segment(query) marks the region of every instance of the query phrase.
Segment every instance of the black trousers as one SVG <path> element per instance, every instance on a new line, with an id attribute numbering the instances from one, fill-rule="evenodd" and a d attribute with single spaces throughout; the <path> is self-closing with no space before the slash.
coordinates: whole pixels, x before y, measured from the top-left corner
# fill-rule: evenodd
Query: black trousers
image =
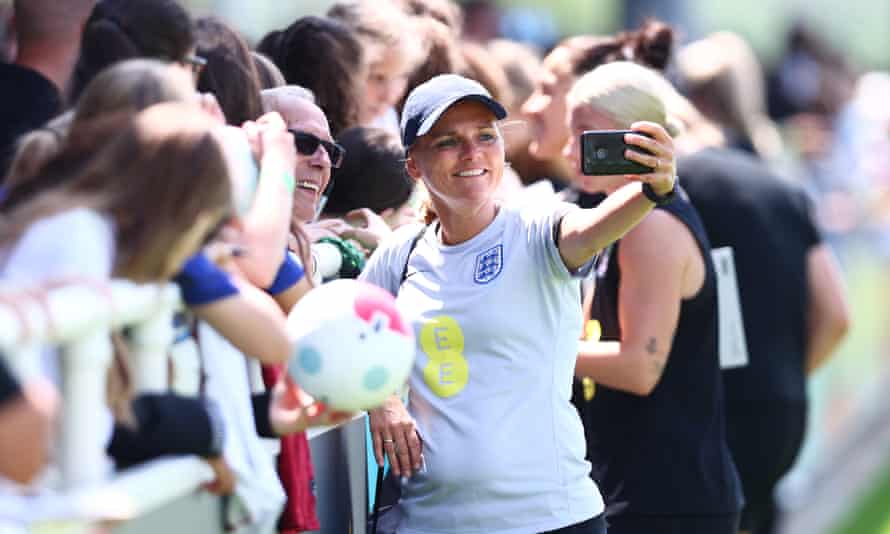
<path id="1" fill-rule="evenodd" d="M 606 524 L 602 514 L 583 522 L 558 529 L 541 533 L 542 534 L 606 534 Z"/>
<path id="2" fill-rule="evenodd" d="M 738 533 L 739 518 L 738 514 L 705 516 L 647 516 L 622 514 L 617 516 L 611 516 L 608 520 L 608 534 L 734 534 Z"/>
<path id="3" fill-rule="evenodd" d="M 806 429 L 807 407 L 806 402 L 784 402 L 777 401 L 726 407 L 727 421 L 727 442 L 740 476 L 745 498 L 745 506 L 742 512 L 740 526 L 742 530 L 766 534 L 774 531 L 770 524 L 775 522 L 777 510 L 774 493 L 778 481 L 791 469 L 801 449 Z"/>

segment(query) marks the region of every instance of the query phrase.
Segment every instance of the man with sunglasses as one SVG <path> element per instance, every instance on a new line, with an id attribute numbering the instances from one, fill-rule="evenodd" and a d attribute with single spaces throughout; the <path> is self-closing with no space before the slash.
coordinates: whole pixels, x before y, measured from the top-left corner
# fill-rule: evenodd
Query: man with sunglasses
<path id="1" fill-rule="evenodd" d="M 333 141 L 327 119 L 323 111 L 301 92 L 295 91 L 289 86 L 262 91 L 265 111 L 276 111 L 281 115 L 294 138 L 297 154 L 294 176 L 296 181 L 296 188 L 294 192 L 293 217 L 294 221 L 303 224 L 311 222 L 315 219 L 321 199 L 330 181 L 331 169 L 337 167 L 342 163 L 345 151 Z"/>

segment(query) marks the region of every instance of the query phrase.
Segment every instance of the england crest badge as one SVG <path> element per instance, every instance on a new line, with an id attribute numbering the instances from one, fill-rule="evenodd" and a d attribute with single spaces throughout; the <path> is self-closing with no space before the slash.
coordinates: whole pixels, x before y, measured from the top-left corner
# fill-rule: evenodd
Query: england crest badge
<path id="1" fill-rule="evenodd" d="M 494 280 L 501 273 L 503 265 L 503 246 L 500 244 L 483 252 L 476 257 L 474 276 L 474 281 L 478 284 L 486 284 Z"/>

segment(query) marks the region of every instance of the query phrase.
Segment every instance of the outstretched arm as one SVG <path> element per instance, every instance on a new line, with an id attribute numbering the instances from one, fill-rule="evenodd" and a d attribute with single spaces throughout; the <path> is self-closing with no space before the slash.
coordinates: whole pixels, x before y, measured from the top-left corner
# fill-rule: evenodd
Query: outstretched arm
<path id="1" fill-rule="evenodd" d="M 560 230 L 559 250 L 565 264 L 571 270 L 577 269 L 586 263 L 598 252 L 621 237 L 640 222 L 656 205 L 643 194 L 643 184 L 648 183 L 657 195 L 667 195 L 674 187 L 676 165 L 672 138 L 661 126 L 654 123 L 642 122 L 633 124 L 633 129 L 649 135 L 629 134 L 625 137 L 626 143 L 638 146 L 649 151 L 652 155 L 626 150 L 625 157 L 654 169 L 651 173 L 625 176 L 629 183 L 610 195 L 604 202 L 595 208 L 570 212 L 563 219 Z"/>

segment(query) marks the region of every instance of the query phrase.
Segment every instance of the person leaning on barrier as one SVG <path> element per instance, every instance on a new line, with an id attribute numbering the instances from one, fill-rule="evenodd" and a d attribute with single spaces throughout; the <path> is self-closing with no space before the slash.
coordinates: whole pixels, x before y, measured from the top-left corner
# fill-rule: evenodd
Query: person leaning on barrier
<path id="1" fill-rule="evenodd" d="M 214 131 L 218 124 L 194 104 L 168 103 L 153 106 L 133 117 L 117 115 L 100 118 L 78 130 L 78 139 L 93 139 L 98 145 L 69 144 L 42 168 L 43 173 L 65 172 L 67 160 L 82 161 L 75 175 L 60 185 L 47 189 L 0 216 L 0 270 L 4 279 L 17 283 L 32 283 L 60 278 L 68 280 L 126 278 L 136 282 L 161 282 L 173 277 L 186 259 L 197 250 L 232 209 L 232 188 L 221 142 Z M 46 359 L 43 374 L 58 382 L 60 370 L 57 358 Z M 128 406 L 129 399 L 125 396 L 110 400 L 116 409 Z M 107 441 L 112 437 L 111 412 L 92 416 L 109 419 Z M 223 482 L 227 471 L 219 461 L 214 466 Z M 78 150 L 92 155 L 83 159 Z M 203 192 L 194 196 L 195 187 Z"/>
<path id="2" fill-rule="evenodd" d="M 291 349 L 280 308 L 260 288 L 272 287 L 278 278 L 293 270 L 293 264 L 284 253 L 288 232 L 275 222 L 276 217 L 289 218 L 291 202 L 287 195 L 281 195 L 282 181 L 275 160 L 282 156 L 270 156 L 264 179 L 259 185 L 250 183 L 244 167 L 254 165 L 252 155 L 239 153 L 239 145 L 225 150 L 234 167 L 232 174 L 238 181 L 240 223 L 235 231 L 239 250 L 251 250 L 238 258 L 239 269 L 256 287 L 245 285 L 238 287 L 202 251 L 185 263 L 179 276 L 174 279 L 180 286 L 187 304 L 203 319 L 225 334 L 240 350 L 266 362 L 280 363 L 286 360 Z M 9 188 L 0 203 L 0 213 L 7 213 L 46 190 L 63 185 L 77 175 L 82 166 L 90 159 L 95 148 L 103 144 L 100 140 L 77 135 L 68 136 L 68 130 L 112 114 L 134 114 L 154 104 L 172 101 L 199 103 L 223 124 L 221 113 L 212 96 L 196 94 L 190 74 L 176 63 L 167 63 L 150 59 L 135 59 L 118 62 L 100 73 L 87 85 L 73 110 L 51 124 L 22 137 L 7 181 Z M 67 154 L 63 163 L 57 164 L 51 172 L 41 172 L 47 161 L 64 149 Z M 254 144 L 260 143 L 261 132 L 251 125 Z M 201 293 L 213 294 L 214 305 L 207 305 L 210 299 Z M 115 135 L 114 129 L 103 129 L 101 133 Z M 292 151 L 291 143 L 285 142 L 283 148 Z M 262 333 L 258 336 L 245 335 L 244 332 Z M 195 289 L 196 284 L 209 289 Z"/>
<path id="3" fill-rule="evenodd" d="M 406 169 L 412 178 L 424 181 L 438 219 L 427 227 L 410 226 L 402 229 L 376 250 L 360 278 L 394 293 L 418 336 L 417 359 L 411 376 L 408 408 L 396 394 L 369 415 L 377 464 L 388 458 L 395 476 L 402 477 L 402 498 L 395 510 L 405 512 L 398 532 L 605 532 L 602 500 L 584 459 L 584 435 L 579 417 L 569 400 L 581 326 L 580 277 L 589 271 L 594 255 L 638 223 L 656 205 L 647 194 L 667 196 L 674 190 L 672 141 L 660 126 L 649 126 L 657 141 L 635 136 L 632 142 L 652 149 L 663 164 L 657 173 L 627 177 L 627 184 L 595 209 L 583 210 L 561 202 L 521 208 L 498 205 L 493 196 L 504 169 L 504 143 L 497 122 L 507 114 L 479 83 L 454 75 L 442 75 L 416 87 L 407 98 L 402 119 L 403 146 L 407 147 Z M 522 313 L 500 314 L 491 310 L 515 310 Z"/>
<path id="4" fill-rule="evenodd" d="M 354 277 L 364 264 L 364 256 L 353 246 L 341 242 L 336 232 L 315 221 L 318 213 L 323 207 L 331 180 L 332 170 L 341 166 L 346 158 L 346 150 L 333 139 L 326 115 L 314 102 L 314 94 L 299 86 L 284 86 L 262 92 L 265 110 L 279 112 L 293 136 L 297 154 L 294 169 L 296 184 L 293 194 L 293 218 L 291 226 L 292 234 L 290 248 L 306 259 L 307 271 L 314 282 L 319 283 L 324 279 L 340 275 Z M 311 251 L 306 250 L 306 241 L 312 245 Z"/>

